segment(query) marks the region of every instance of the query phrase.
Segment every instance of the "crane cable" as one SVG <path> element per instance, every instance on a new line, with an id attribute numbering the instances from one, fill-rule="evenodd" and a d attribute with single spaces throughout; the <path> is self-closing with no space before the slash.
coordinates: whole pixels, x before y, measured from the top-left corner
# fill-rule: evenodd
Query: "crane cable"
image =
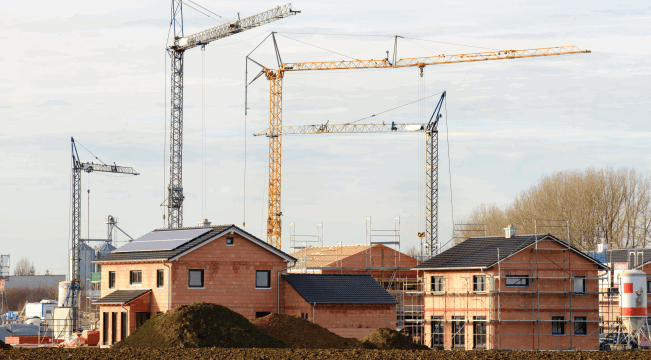
<path id="1" fill-rule="evenodd" d="M 413 104 L 431 97 L 442 94 L 442 92 L 435 94 L 426 97 L 420 98 L 414 101 L 395 107 L 363 118 L 350 122 L 346 123 L 346 125 L 348 125 L 367 119 L 392 111 L 405 106 Z"/>

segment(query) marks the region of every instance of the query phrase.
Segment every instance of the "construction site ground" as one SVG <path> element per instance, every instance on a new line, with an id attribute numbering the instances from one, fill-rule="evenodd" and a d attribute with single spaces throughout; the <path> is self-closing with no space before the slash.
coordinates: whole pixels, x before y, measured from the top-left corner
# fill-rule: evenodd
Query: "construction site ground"
<path id="1" fill-rule="evenodd" d="M 0 350 L 0 359 L 28 359 L 32 360 L 77 359 L 109 359 L 113 360 L 124 359 L 136 360 L 141 359 L 233 359 L 252 360 L 263 359 L 267 360 L 284 359 L 403 359 L 410 360 L 444 359 L 473 360 L 479 359 L 502 360 L 531 359 L 570 360 L 591 360 L 648 359 L 651 354 L 647 351 L 606 352 L 550 351 L 542 352 L 522 351 L 447 351 L 425 350 L 373 350 L 361 349 L 349 350 L 327 349 L 264 349 L 260 348 L 248 349 L 217 348 L 177 349 L 108 349 L 86 348 L 14 348 L 7 350 Z"/>

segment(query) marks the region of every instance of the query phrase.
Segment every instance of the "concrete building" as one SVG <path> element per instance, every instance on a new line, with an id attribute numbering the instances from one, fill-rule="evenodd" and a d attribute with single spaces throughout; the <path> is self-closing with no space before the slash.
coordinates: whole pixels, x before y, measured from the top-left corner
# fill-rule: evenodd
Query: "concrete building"
<path id="1" fill-rule="evenodd" d="M 66 280 L 66 275 L 23 275 L 19 276 L 8 276 L 4 284 L 5 290 L 11 289 L 24 288 L 58 288 L 59 283 Z"/>
<path id="2" fill-rule="evenodd" d="M 514 228 L 507 228 L 504 237 L 492 236 L 470 238 L 415 267 L 423 272 L 425 300 L 425 344 L 433 348 L 448 349 L 499 349 L 560 350 L 564 349 L 597 350 L 599 327 L 599 296 L 598 271 L 609 269 L 593 258 L 551 235 L 516 235 Z"/>
<path id="3" fill-rule="evenodd" d="M 100 306 L 100 344 L 113 344 L 127 336 L 151 316 L 177 306 L 202 301 L 216 303 L 226 306 L 251 320 L 280 310 L 284 300 L 284 281 L 280 273 L 297 262 L 295 258 L 271 246 L 234 225 L 169 230 L 156 230 L 96 260 L 101 266 L 101 298 L 95 302 Z M 338 308 L 342 312 L 319 312 L 324 319 L 328 316 L 343 316 L 349 313 L 347 308 L 360 307 L 357 303 L 345 304 L 339 303 Z M 351 327 L 368 328 L 372 326 L 364 316 L 352 320 Z M 340 326 L 333 322 L 326 322 L 325 326 Z"/>

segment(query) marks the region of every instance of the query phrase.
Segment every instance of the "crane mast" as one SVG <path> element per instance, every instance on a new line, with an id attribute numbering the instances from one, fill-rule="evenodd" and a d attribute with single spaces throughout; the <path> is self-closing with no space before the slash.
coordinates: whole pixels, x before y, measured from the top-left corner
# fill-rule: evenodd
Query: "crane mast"
<path id="1" fill-rule="evenodd" d="M 186 50 L 199 46 L 204 46 L 214 41 L 275 21 L 300 13 L 301 12 L 293 9 L 290 3 L 246 18 L 214 27 L 185 37 L 183 27 L 183 21 L 182 0 L 172 0 L 172 7 L 171 12 L 174 35 L 174 44 L 167 49 L 171 59 L 171 91 L 170 124 L 170 168 L 167 203 L 168 211 L 168 228 L 181 228 L 183 223 L 183 204 L 184 200 L 182 178 L 183 119 L 183 89 L 184 55 Z"/>
<path id="2" fill-rule="evenodd" d="M 435 65 L 457 63 L 539 57 L 585 53 L 590 53 L 590 50 L 581 50 L 573 46 L 567 46 L 518 50 L 504 50 L 484 52 L 397 59 L 397 35 L 392 63 L 388 58 L 380 60 L 357 60 L 317 62 L 305 62 L 283 63 L 279 62 L 277 69 L 263 67 L 262 71 L 270 82 L 270 112 L 269 141 L 269 173 L 268 196 L 267 243 L 280 249 L 281 245 L 281 230 L 282 226 L 281 217 L 281 152 L 282 138 L 280 130 L 282 129 L 282 82 L 285 72 L 354 69 L 370 69 L 415 67 L 421 70 L 428 65 Z M 434 141 L 438 139 L 431 138 L 432 143 L 427 146 L 433 152 L 437 149 Z M 430 231 L 434 231 L 434 222 L 432 222 Z M 274 38 L 278 60 L 280 58 Z M 431 153 L 433 157 L 437 157 L 437 153 Z"/>
<path id="3" fill-rule="evenodd" d="M 95 171 L 120 174 L 139 175 L 132 167 L 126 167 L 113 165 L 89 163 L 89 162 L 82 163 L 79 158 L 74 138 L 71 137 L 72 169 L 72 230 L 71 263 L 70 286 L 65 302 L 66 306 L 74 308 L 78 307 L 78 296 L 81 289 L 81 253 L 80 255 L 81 244 L 81 173 L 84 172 L 90 173 Z M 77 316 L 73 316 L 73 323 L 71 329 L 77 329 Z"/>
<path id="4" fill-rule="evenodd" d="M 426 137 L 425 165 L 426 169 L 425 229 L 425 242 L 428 246 L 428 255 L 433 256 L 440 250 L 438 238 L 438 121 L 441 117 L 440 111 L 447 92 L 443 92 L 433 113 L 428 123 L 400 123 L 366 124 L 334 124 L 283 126 L 275 133 L 270 129 L 255 133 L 254 136 L 264 136 L 272 138 L 271 134 L 286 135 L 329 134 L 389 133 L 411 134 L 424 133 Z"/>

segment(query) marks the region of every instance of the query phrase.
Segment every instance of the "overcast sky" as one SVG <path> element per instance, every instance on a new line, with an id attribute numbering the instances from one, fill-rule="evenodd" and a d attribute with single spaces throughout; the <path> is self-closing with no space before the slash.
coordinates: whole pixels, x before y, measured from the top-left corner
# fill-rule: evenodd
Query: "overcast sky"
<path id="1" fill-rule="evenodd" d="M 262 238 L 266 213 L 267 138 L 251 136 L 269 125 L 269 83 L 263 76 L 249 87 L 249 109 L 245 130 L 244 99 L 245 56 L 271 31 L 275 31 L 284 62 L 342 60 L 343 56 L 314 47 L 361 59 L 382 59 L 393 46 L 393 35 L 400 35 L 398 57 L 407 57 L 572 45 L 593 53 L 554 57 L 432 66 L 425 68 L 425 95 L 447 91 L 447 114 L 440 125 L 440 239 L 444 243 L 451 239 L 453 219 L 461 222 L 479 203 L 505 204 L 545 174 L 563 170 L 588 167 L 625 166 L 647 171 L 651 165 L 649 116 L 651 92 L 651 8 L 647 1 L 628 1 L 624 6 L 612 1 L 420 1 L 404 3 L 392 1 L 356 2 L 332 0 L 295 2 L 302 14 L 208 44 L 203 55 L 198 47 L 185 54 L 183 181 L 185 195 L 184 226 L 194 226 L 204 216 L 215 224 L 243 224 L 244 159 L 246 154 L 246 230 Z M 65 273 L 70 237 L 70 139 L 71 135 L 104 162 L 133 167 L 142 174 L 136 177 L 83 174 L 82 237 L 106 237 L 105 216 L 119 217 L 119 226 L 135 238 L 164 225 L 163 207 L 168 166 L 169 59 L 165 50 L 170 20 L 170 1 L 95 2 L 71 0 L 63 4 L 49 1 L 11 2 L 3 5 L 0 42 L 5 50 L 0 53 L 0 192 L 0 254 L 10 254 L 14 265 L 23 255 L 33 260 L 39 272 Z M 289 251 L 289 223 L 296 223 L 297 234 L 316 235 L 316 223 L 323 222 L 325 245 L 364 243 L 366 217 L 372 216 L 374 228 L 394 228 L 394 218 L 400 216 L 402 248 L 418 243 L 417 232 L 423 230 L 422 187 L 422 136 L 393 134 L 287 136 L 283 139 L 282 170 L 283 251 Z M 287 73 L 283 86 L 283 125 L 348 123 L 418 99 L 418 69 L 381 69 Z M 270 2 L 197 0 L 200 5 L 228 19 L 255 14 L 279 5 Z M 205 58 L 205 115 L 207 132 L 206 213 L 202 214 L 201 125 L 202 54 Z M 185 6 L 185 35 L 192 34 L 220 23 Z M 374 117 L 372 121 L 419 122 L 417 103 Z M 251 57 L 271 68 L 275 63 L 271 42 L 264 43 Z M 425 101 L 427 116 L 433 111 L 438 95 Z M 80 148 L 82 162 L 96 159 Z M 260 69 L 250 65 L 250 78 Z"/>

